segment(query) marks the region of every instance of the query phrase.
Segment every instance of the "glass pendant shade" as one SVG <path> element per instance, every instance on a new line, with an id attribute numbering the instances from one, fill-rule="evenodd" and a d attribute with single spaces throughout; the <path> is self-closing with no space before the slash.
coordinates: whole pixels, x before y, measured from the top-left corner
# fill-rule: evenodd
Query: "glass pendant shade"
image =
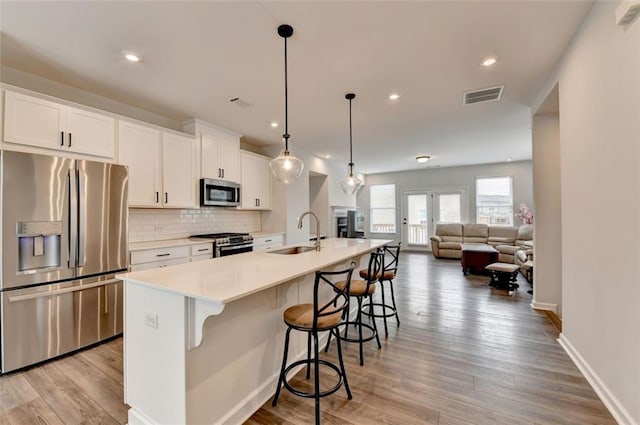
<path id="1" fill-rule="evenodd" d="M 355 195 L 362 186 L 362 181 L 355 176 L 351 170 L 346 178 L 341 181 L 341 188 L 344 193 L 348 195 Z"/>
<path id="2" fill-rule="evenodd" d="M 289 184 L 295 182 L 301 175 L 304 168 L 304 164 L 302 160 L 293 155 L 285 147 L 278 156 L 270 161 L 269 165 L 273 175 L 278 181 L 285 184 Z"/>

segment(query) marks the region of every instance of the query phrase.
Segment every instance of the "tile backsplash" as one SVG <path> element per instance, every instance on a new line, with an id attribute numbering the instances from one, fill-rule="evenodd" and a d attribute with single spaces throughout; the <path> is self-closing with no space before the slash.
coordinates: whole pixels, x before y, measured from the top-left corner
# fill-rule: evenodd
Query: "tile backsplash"
<path id="1" fill-rule="evenodd" d="M 257 211 L 241 211 L 232 209 L 220 208 L 180 209 L 139 209 L 129 208 L 129 242 L 140 242 L 171 239 L 188 237 L 195 234 L 200 234 L 222 232 L 256 232 L 261 230 L 261 213 Z"/>

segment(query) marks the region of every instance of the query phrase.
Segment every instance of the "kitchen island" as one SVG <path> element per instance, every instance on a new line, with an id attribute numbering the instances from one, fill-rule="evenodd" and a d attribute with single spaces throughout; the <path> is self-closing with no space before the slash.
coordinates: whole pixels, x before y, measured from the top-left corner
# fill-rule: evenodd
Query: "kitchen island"
<path id="1" fill-rule="evenodd" d="M 240 424 L 274 394 L 282 356 L 285 327 L 282 318 L 283 311 L 291 305 L 312 302 L 315 271 L 343 269 L 355 260 L 358 268 L 366 267 L 368 253 L 392 241 L 365 239 L 327 239 L 322 241 L 322 250 L 289 255 L 283 255 L 270 252 L 253 252 L 119 275 L 125 282 L 124 356 L 125 384 L 125 400 L 129 405 L 129 424 Z M 302 335 L 291 336 L 290 361 L 306 355 L 306 338 Z M 320 294 L 328 299 L 330 294 Z"/>

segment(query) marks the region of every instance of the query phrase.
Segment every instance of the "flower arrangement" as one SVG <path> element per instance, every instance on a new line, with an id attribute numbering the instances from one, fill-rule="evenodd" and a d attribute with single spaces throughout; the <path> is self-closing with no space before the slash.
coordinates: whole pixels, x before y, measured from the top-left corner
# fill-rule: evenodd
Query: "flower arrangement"
<path id="1" fill-rule="evenodd" d="M 533 213 L 531 209 L 525 204 L 527 203 L 521 203 L 519 207 L 519 212 L 515 215 L 522 220 L 522 224 L 533 224 Z"/>

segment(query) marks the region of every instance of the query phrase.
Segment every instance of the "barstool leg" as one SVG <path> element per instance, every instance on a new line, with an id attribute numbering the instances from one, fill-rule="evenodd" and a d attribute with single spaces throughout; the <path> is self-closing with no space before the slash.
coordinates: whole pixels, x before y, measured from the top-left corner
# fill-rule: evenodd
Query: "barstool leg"
<path id="1" fill-rule="evenodd" d="M 375 318 L 373 318 L 372 322 L 375 334 L 376 342 L 377 340 L 378 349 L 381 349 L 382 347 L 380 342 L 379 335 Z M 371 310 L 373 308 L 373 304 L 372 297 L 373 296 L 369 295 L 369 301 Z"/>
<path id="2" fill-rule="evenodd" d="M 310 377 L 310 371 L 311 351 L 311 337 L 312 337 L 311 333 L 308 333 L 308 338 L 307 357 L 306 379 L 309 379 Z"/>
<path id="3" fill-rule="evenodd" d="M 286 330 L 283 358 L 279 379 L 277 387 L 276 393 L 272 402 L 272 406 L 276 407 L 279 396 L 282 384 L 284 380 L 284 374 L 286 366 L 288 353 L 289 340 L 291 328 L 288 327 L 287 332 Z"/>
<path id="4" fill-rule="evenodd" d="M 382 312 L 384 324 L 385 334 L 385 338 L 389 337 L 388 336 L 388 329 L 387 325 L 386 308 L 383 306 L 386 306 L 385 295 L 384 286 L 384 282 L 380 279 L 380 283 L 382 298 L 382 303 L 383 307 L 382 308 Z M 373 318 L 372 316 L 372 320 L 376 320 Z M 374 308 L 372 306 L 370 309 Z"/>
<path id="5" fill-rule="evenodd" d="M 395 311 L 395 315 L 398 327 L 400 324 L 400 322 L 398 314 L 397 309 L 394 292 L 394 287 L 393 280 L 389 280 L 392 300 L 393 306 Z"/>
<path id="6" fill-rule="evenodd" d="M 343 360 L 342 353 L 340 337 L 336 336 L 338 357 L 343 377 L 344 383 L 348 398 L 350 400 L 353 398 L 350 389 L 348 382 L 346 371 Z M 334 329 L 337 333 L 339 328 L 334 328 L 330 332 L 330 336 Z"/>
<path id="7" fill-rule="evenodd" d="M 319 346 L 318 335 L 317 331 L 313 331 L 314 345 L 314 373 L 315 407 L 315 424 L 320 425 L 320 393 L 319 370 Z"/>
<path id="8" fill-rule="evenodd" d="M 357 297 L 358 305 L 358 310 L 356 318 L 356 321 L 358 325 L 359 339 L 359 345 L 360 365 L 362 366 L 364 365 L 363 356 L 363 346 L 362 323 L 362 297 Z"/>

